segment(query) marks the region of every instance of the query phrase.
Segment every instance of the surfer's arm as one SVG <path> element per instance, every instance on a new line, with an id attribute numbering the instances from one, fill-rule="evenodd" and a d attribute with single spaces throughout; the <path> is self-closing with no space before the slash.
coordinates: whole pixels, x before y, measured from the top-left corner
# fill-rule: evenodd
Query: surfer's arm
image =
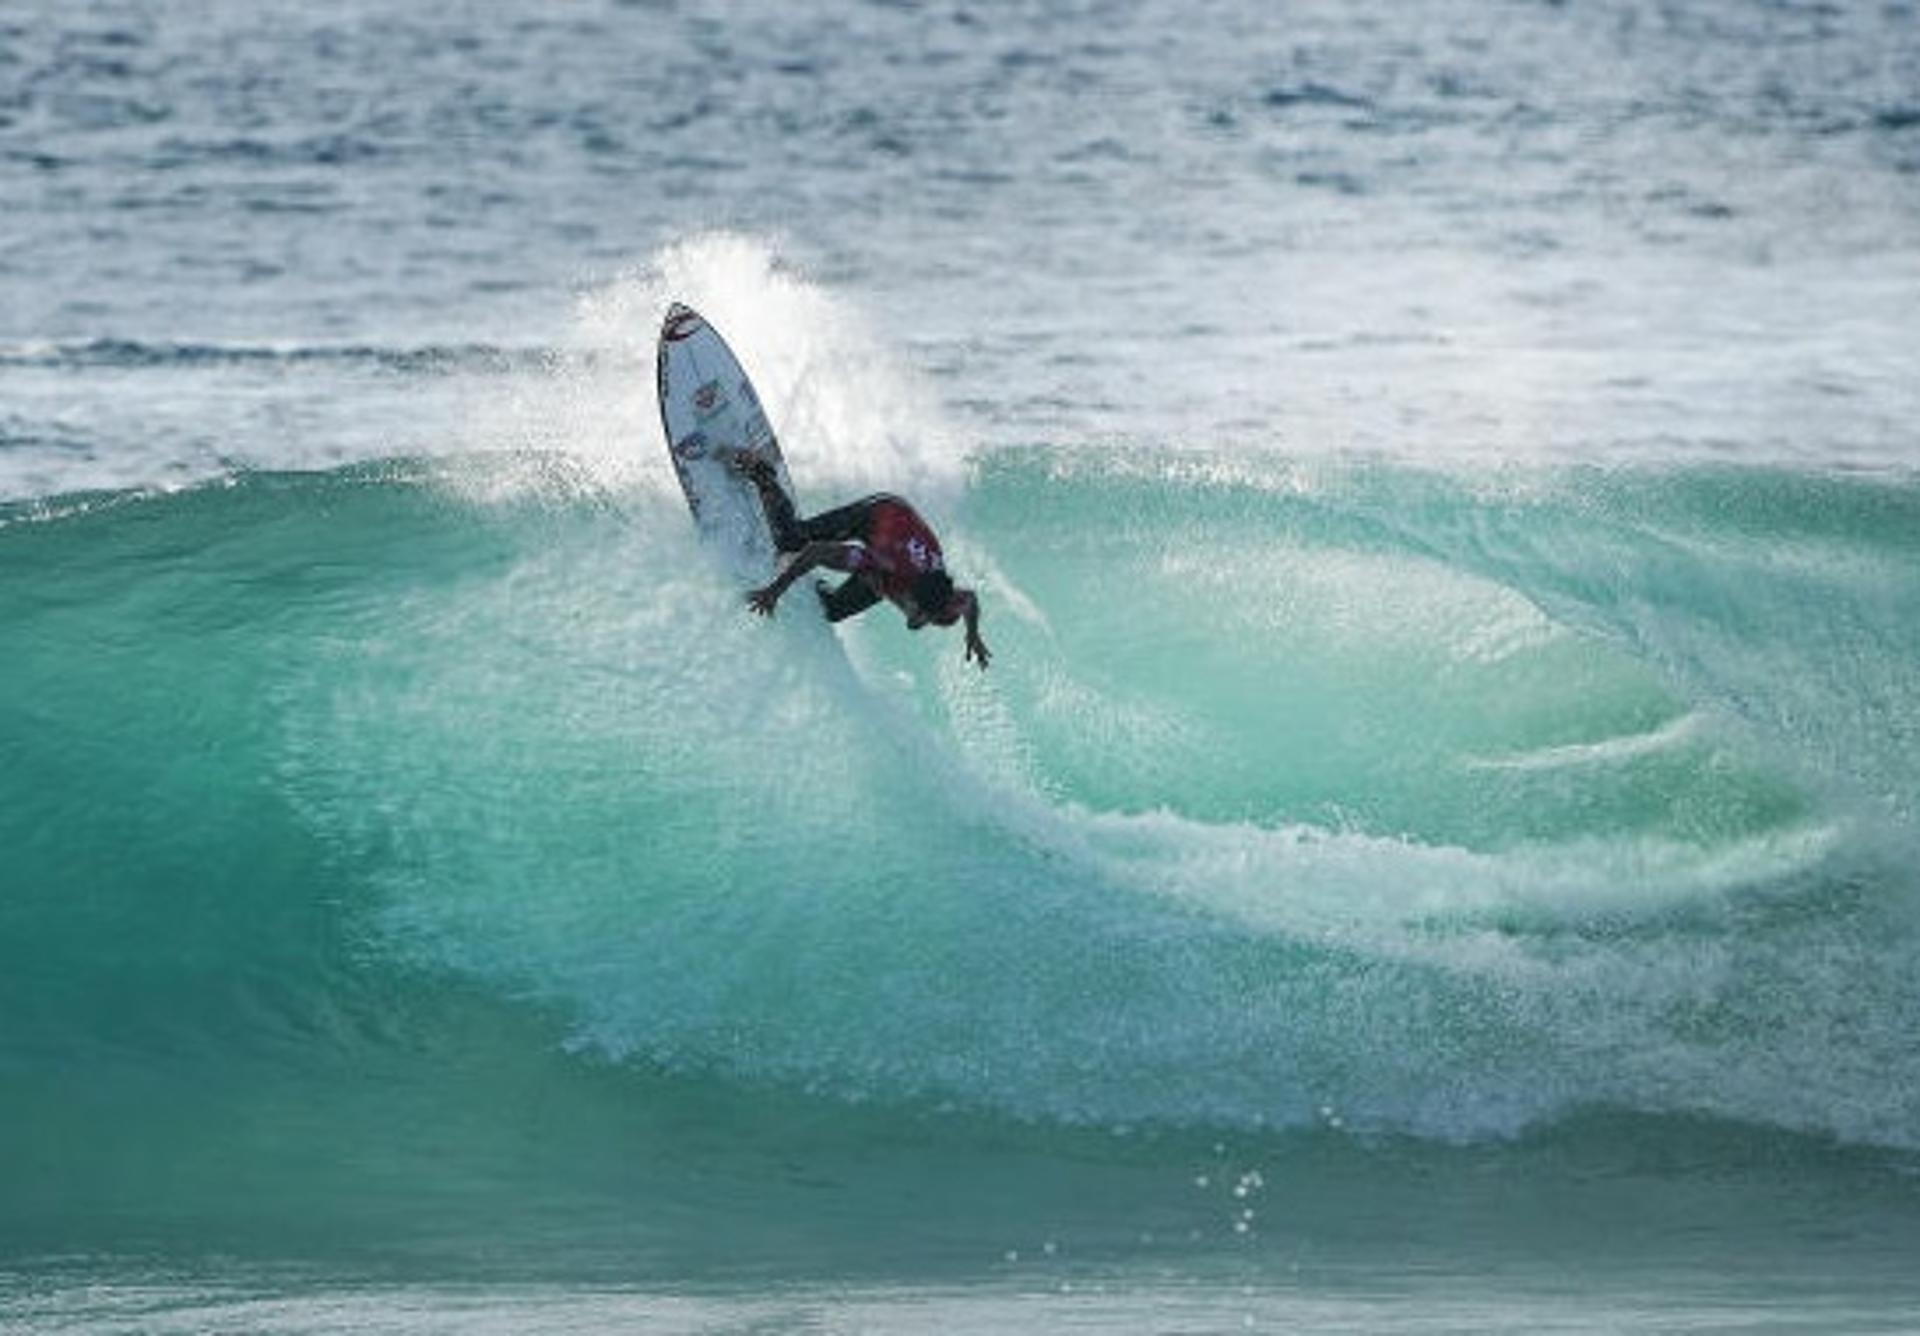
<path id="1" fill-rule="evenodd" d="M 976 662 L 983 671 L 987 668 L 991 658 L 991 653 L 979 633 L 980 610 L 977 596 L 970 590 L 962 590 L 960 596 L 964 601 L 963 616 L 965 627 L 965 659 Z"/>
<path id="2" fill-rule="evenodd" d="M 843 571 L 858 570 L 862 550 L 858 544 L 823 541 L 817 541 L 804 546 L 770 584 L 751 593 L 748 598 L 749 607 L 762 615 L 771 616 L 779 600 L 790 586 L 810 571 L 822 566 Z"/>

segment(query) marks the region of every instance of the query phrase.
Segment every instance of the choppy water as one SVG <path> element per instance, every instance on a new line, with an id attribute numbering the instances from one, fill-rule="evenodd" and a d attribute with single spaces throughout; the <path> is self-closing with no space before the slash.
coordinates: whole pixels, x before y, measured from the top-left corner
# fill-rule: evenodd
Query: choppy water
<path id="1" fill-rule="evenodd" d="M 700 6 L 33 5 L 0 17 L 0 1317 L 41 1329 L 1241 1329 L 1903 1328 L 1920 1315 L 1920 847 L 1914 755 L 1920 736 L 1920 16 L 1907 4 L 1002 5 Z M 756 375 L 808 506 L 883 487 L 920 500 L 987 604 L 992 673 L 882 613 L 832 635 L 794 610 L 763 626 L 698 550 L 657 440 L 650 341 L 669 299 L 709 314 Z"/>

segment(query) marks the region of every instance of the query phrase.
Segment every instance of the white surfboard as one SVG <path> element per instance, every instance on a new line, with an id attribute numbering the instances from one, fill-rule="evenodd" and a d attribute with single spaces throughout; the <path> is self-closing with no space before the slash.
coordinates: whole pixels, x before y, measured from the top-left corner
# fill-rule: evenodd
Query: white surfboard
<path id="1" fill-rule="evenodd" d="M 660 332 L 656 364 L 658 396 L 670 456 L 699 531 L 741 579 L 759 583 L 770 577 L 775 567 L 776 551 L 755 486 L 722 463 L 719 451 L 753 449 L 774 463 L 781 487 L 792 497 L 791 484 L 781 451 L 756 390 L 722 337 L 694 310 L 677 302 L 669 309 Z"/>

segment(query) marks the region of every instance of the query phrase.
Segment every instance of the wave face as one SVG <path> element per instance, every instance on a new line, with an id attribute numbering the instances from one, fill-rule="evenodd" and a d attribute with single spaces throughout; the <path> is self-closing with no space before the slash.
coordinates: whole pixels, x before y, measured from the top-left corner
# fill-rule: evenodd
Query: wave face
<path id="1" fill-rule="evenodd" d="M 406 1080 L 452 1079 L 481 1025 L 447 1013 L 482 1006 L 492 1027 L 553 1026 L 557 1047 L 668 1078 L 1054 1123 L 1244 1129 L 1324 1126 L 1473 1143 L 1597 1110 L 1719 1118 L 1890 1148 L 1920 1145 L 1914 754 L 1920 614 L 1920 488 L 1906 478 L 1821 479 L 1758 471 L 1438 473 L 1394 465 L 1027 449 L 986 458 L 947 506 L 954 563 L 983 587 L 997 664 L 984 678 L 962 664 L 957 638 L 911 637 L 884 614 L 831 634 L 794 605 L 771 627 L 745 616 L 663 486 L 601 483 L 572 459 L 526 455 L 252 476 L 165 495 L 107 495 L 6 513 L 0 672 L 0 839 L 11 854 L 0 960 L 1 1064 L 48 1099 L 86 1107 L 163 1060 L 245 1098 L 305 1090 L 324 1128 L 330 1074 L 438 1055 Z M 4 1114 L 49 1135 L 32 1099 Z"/>

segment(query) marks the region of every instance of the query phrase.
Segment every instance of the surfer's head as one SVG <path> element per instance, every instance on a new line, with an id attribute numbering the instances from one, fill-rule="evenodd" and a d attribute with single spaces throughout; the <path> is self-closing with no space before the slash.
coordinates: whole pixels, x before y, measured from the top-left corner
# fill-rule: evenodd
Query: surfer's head
<path id="1" fill-rule="evenodd" d="M 910 595 L 916 608 L 909 618 L 910 625 L 917 627 L 931 620 L 945 624 L 954 619 L 951 609 L 955 592 L 953 582 L 944 570 L 936 569 L 922 572 L 915 577 L 910 588 Z"/>

